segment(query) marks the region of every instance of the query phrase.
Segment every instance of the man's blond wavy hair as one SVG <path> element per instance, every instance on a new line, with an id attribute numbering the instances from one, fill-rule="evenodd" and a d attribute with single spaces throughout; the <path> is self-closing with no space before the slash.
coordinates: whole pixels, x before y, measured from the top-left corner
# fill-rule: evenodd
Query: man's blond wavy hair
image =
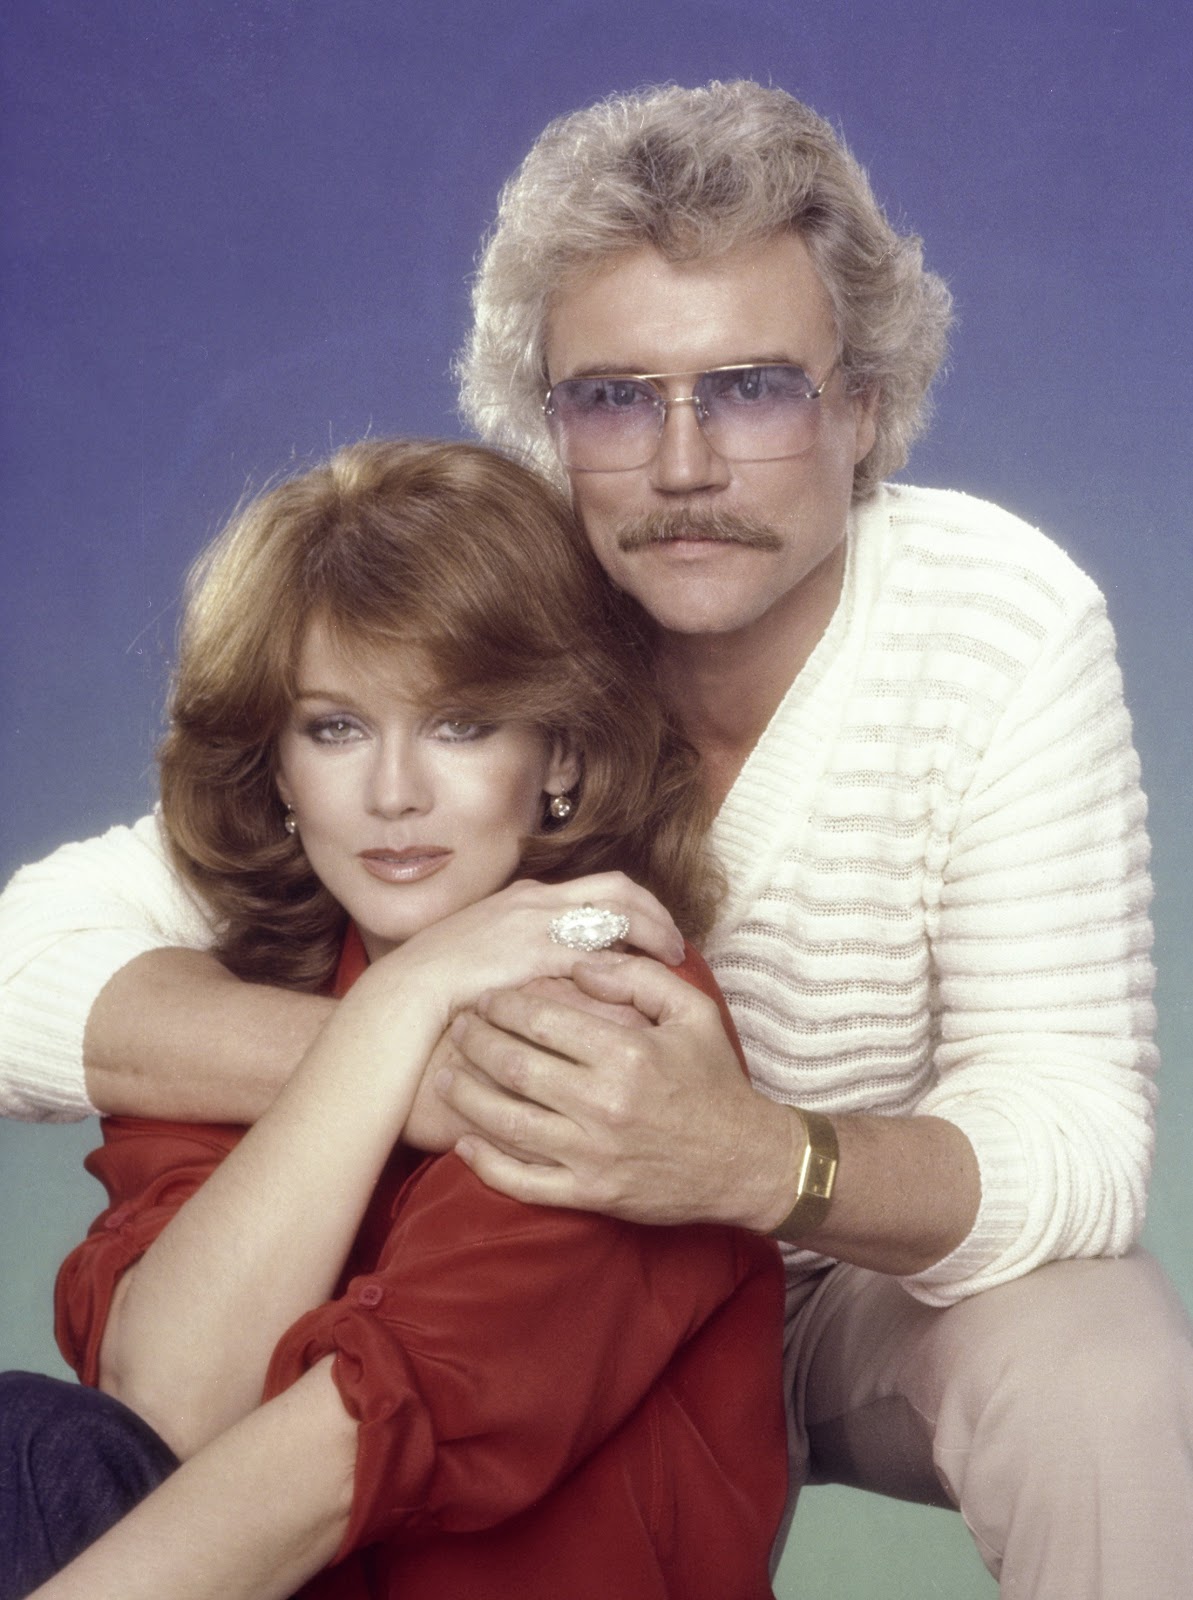
<path id="1" fill-rule="evenodd" d="M 854 498 L 863 499 L 905 463 L 912 443 L 927 424 L 929 385 L 944 359 L 952 302 L 944 281 L 924 268 L 920 239 L 893 230 L 873 196 L 866 174 L 823 118 L 782 90 L 740 80 L 694 88 L 667 87 L 614 97 L 550 123 L 506 187 L 474 282 L 474 329 L 458 361 L 462 413 L 482 438 L 524 453 L 558 482 L 561 474 L 540 410 L 546 390 L 545 333 L 554 291 L 619 254 L 650 245 L 672 262 L 712 259 L 786 231 L 802 238 L 833 304 L 847 392 L 877 395 L 877 442 L 855 469 Z"/>

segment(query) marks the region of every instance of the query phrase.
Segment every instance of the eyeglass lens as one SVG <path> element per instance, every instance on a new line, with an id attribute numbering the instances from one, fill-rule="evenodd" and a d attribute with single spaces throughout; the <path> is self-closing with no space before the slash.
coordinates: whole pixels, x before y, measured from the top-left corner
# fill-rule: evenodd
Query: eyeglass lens
<path id="1" fill-rule="evenodd" d="M 814 443 L 818 421 L 817 390 L 801 367 L 776 364 L 722 369 L 701 373 L 693 385 L 690 401 L 709 444 L 724 459 L 742 461 L 775 459 L 802 454 Z M 550 390 L 545 409 L 562 463 L 579 470 L 623 470 L 647 464 L 658 450 L 669 402 L 655 383 L 638 377 L 600 375 L 563 380 Z"/>

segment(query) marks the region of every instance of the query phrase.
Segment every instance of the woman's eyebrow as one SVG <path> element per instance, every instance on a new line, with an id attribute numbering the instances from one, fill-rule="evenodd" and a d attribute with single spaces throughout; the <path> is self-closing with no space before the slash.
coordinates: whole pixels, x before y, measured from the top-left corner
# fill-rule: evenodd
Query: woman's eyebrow
<path id="1" fill-rule="evenodd" d="M 295 692 L 295 701 L 310 700 L 349 701 L 354 698 L 351 694 L 344 690 L 314 686 L 307 687 L 299 686 Z"/>

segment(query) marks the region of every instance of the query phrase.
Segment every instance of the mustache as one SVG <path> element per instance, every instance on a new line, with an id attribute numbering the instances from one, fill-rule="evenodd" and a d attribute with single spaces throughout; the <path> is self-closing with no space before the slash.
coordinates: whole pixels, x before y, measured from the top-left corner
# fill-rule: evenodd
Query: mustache
<path id="1" fill-rule="evenodd" d="M 779 551 L 783 541 L 771 526 L 762 521 L 725 512 L 707 512 L 696 514 L 678 510 L 651 513 L 625 521 L 618 530 L 617 545 L 621 552 L 628 553 L 679 540 L 695 540 L 733 545 L 763 551 Z"/>

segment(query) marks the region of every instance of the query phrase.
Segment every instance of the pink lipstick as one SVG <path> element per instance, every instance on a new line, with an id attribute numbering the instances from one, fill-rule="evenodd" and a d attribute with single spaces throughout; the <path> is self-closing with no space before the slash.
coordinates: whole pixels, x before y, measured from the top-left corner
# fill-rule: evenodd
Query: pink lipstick
<path id="1" fill-rule="evenodd" d="M 414 846 L 398 850 L 374 849 L 360 852 L 358 856 L 365 870 L 380 881 L 393 884 L 404 884 L 420 881 L 442 869 L 451 859 L 452 851 L 434 846 L 421 847 Z"/>

